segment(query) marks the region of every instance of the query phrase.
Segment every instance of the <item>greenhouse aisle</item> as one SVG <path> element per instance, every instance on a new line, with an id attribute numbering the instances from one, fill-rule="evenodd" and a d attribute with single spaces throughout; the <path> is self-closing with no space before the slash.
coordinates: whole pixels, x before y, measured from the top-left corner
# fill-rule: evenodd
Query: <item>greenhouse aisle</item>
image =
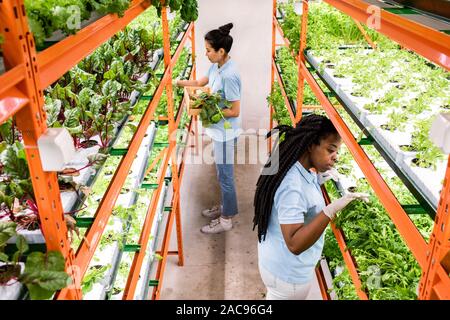
<path id="1" fill-rule="evenodd" d="M 232 300 L 236 299 L 247 300 L 260 300 L 265 298 L 265 289 L 259 274 L 257 262 L 257 242 L 256 231 L 252 231 L 253 207 L 253 198 L 256 184 L 262 164 L 235 164 L 235 175 L 240 213 L 235 220 L 231 231 L 215 235 L 207 235 L 200 232 L 200 228 L 210 221 L 201 215 L 201 210 L 210 207 L 219 202 L 220 198 L 219 189 L 214 165 L 204 164 L 187 164 L 185 170 L 182 188 L 182 217 L 185 264 L 183 268 L 177 265 L 178 260 L 177 256 L 169 256 L 167 263 L 161 296 L 161 299 Z M 241 142 L 246 139 L 241 136 L 237 152 L 244 152 L 252 154 L 254 150 L 250 150 Z M 317 284 L 308 299 L 321 299 L 320 291 Z M 170 250 L 176 250 L 176 234 L 175 227 L 172 234 Z M 247 144 L 256 149 L 256 144 Z M 204 148 L 209 148 L 205 142 Z"/>
<path id="2" fill-rule="evenodd" d="M 245 133 L 239 138 L 235 169 L 235 179 L 238 197 L 239 215 L 235 220 L 233 230 L 219 235 L 208 235 L 200 233 L 200 228 L 210 221 L 201 215 L 201 211 L 220 202 L 220 193 L 214 164 L 192 164 L 186 163 L 181 192 L 183 239 L 185 263 L 184 267 L 179 267 L 177 256 L 169 256 L 162 287 L 160 299 L 215 299 L 220 300 L 241 299 L 245 300 L 250 299 L 260 300 L 265 298 L 265 288 L 260 277 L 257 262 L 257 240 L 256 231 L 252 231 L 253 223 L 253 197 L 261 167 L 266 160 L 266 151 L 255 161 L 249 161 L 249 155 L 256 155 L 257 144 L 245 142 L 257 140 L 255 135 L 256 129 L 267 129 L 269 125 L 269 115 L 266 99 L 267 94 L 270 90 L 270 79 L 271 39 L 267 35 L 271 33 L 272 11 L 272 0 L 227 1 L 226 5 L 220 0 L 199 0 L 199 19 L 196 23 L 196 43 L 198 75 L 205 74 L 211 64 L 205 58 L 204 35 L 207 31 L 232 21 L 234 25 L 231 34 L 234 40 L 231 56 L 239 68 L 243 84 L 242 101 L 242 126 Z M 202 136 L 202 150 L 211 150 L 208 138 Z M 176 250 L 175 223 L 169 250 Z M 322 299 L 318 288 L 312 293 L 311 298 Z M 254 15 L 254 7 L 267 14 Z M 261 138 L 260 145 L 266 146 L 265 140 Z M 244 154 L 247 161 L 241 161 Z M 221 15 L 216 15 L 219 7 Z M 248 62 L 251 53 L 251 63 Z"/>

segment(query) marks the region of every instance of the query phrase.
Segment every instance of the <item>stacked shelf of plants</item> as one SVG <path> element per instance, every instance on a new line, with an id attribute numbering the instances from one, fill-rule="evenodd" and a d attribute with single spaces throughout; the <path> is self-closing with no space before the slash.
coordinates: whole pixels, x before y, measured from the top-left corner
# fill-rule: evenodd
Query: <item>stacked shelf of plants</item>
<path id="1" fill-rule="evenodd" d="M 62 44 L 76 42 L 85 43 L 87 36 L 95 39 L 92 52 L 80 52 L 77 64 L 72 56 L 61 69 L 58 77 L 48 72 L 42 85 L 50 78 L 58 79 L 43 90 L 43 108 L 46 114 L 46 126 L 55 128 L 64 127 L 71 133 L 77 155 L 56 175 L 64 220 L 61 236 L 70 244 L 70 249 L 61 245 L 59 250 L 46 251 L 50 247 L 56 248 L 42 230 L 49 219 L 43 219 L 40 203 L 35 194 L 36 187 L 28 168 L 29 160 L 15 116 L 7 119 L 0 125 L 0 160 L 1 198 L 0 243 L 2 267 L 2 299 L 47 299 L 54 296 L 55 291 L 63 289 L 56 298 L 66 299 L 81 298 L 81 289 L 85 299 L 115 299 L 120 296 L 126 286 L 119 284 L 124 273 L 120 258 L 128 251 L 139 252 L 137 235 L 140 231 L 150 202 L 164 203 L 172 201 L 167 196 L 168 184 L 155 181 L 158 174 L 169 182 L 171 178 L 170 166 L 161 164 L 148 168 L 161 149 L 169 145 L 167 123 L 175 121 L 169 117 L 161 122 L 155 114 L 163 114 L 169 99 L 160 97 L 172 76 L 190 77 L 192 67 L 189 50 L 184 48 L 193 26 L 181 18 L 196 19 L 196 1 L 186 0 L 170 5 L 172 19 L 168 21 L 166 7 L 150 7 L 150 1 L 73 1 L 58 5 L 52 18 L 53 1 L 25 1 L 25 8 L 37 47 L 43 51 L 38 54 L 38 60 Z M 64 28 L 60 21 L 78 17 L 80 7 L 82 24 L 75 28 Z M 93 32 L 96 26 L 105 28 L 103 33 L 112 35 L 104 44 Z M 181 105 L 182 96 L 177 91 L 173 98 L 176 104 Z M 173 144 L 186 142 L 187 134 L 181 135 Z M 5 12 L 18 8 L 12 5 L 0 7 Z M 178 122 L 184 129 L 189 119 L 183 114 L 183 121 Z M 55 258 L 49 263 L 41 261 L 53 253 Z M 175 66 L 171 75 L 166 70 L 169 65 Z M 7 70 L 4 80 L 17 69 Z M 72 281 L 81 285 L 67 287 Z M 164 64 L 164 51 L 169 55 Z M 6 101 L 0 105 L 2 109 L 7 107 Z M 20 275 L 19 266 L 26 267 Z M 64 34 L 75 34 L 61 39 Z M 147 290 L 149 285 L 140 285 Z M 147 298 L 141 294 L 138 298 Z"/>
<path id="2" fill-rule="evenodd" d="M 365 27 L 364 31 L 376 44 L 376 50 L 368 45 L 367 38 L 352 19 L 324 2 L 311 2 L 308 7 L 308 26 L 305 57 L 312 75 L 333 106 L 338 100 L 341 107 L 334 108 L 354 139 L 382 178 L 388 191 L 392 193 L 407 215 L 411 227 L 419 232 L 426 243 L 431 236 L 443 178 L 445 174 L 446 158 L 429 140 L 428 131 L 435 114 L 446 109 L 449 101 L 450 80 L 447 71 L 412 52 L 405 50 L 385 36 Z M 341 176 L 340 183 L 328 182 L 325 188 L 331 201 L 347 192 L 363 192 L 371 194 L 370 203 L 355 202 L 346 208 L 327 231 L 324 255 L 331 272 L 323 271 L 329 290 L 323 293 L 324 297 L 338 299 L 417 299 L 423 266 L 404 237 L 405 231 L 401 230 L 367 178 L 362 166 L 357 164 L 348 148 L 344 145 L 339 156 L 337 168 Z M 277 7 L 278 18 L 273 20 L 288 47 L 277 50 L 276 57 L 280 66 L 289 66 L 291 76 L 284 83 L 293 87 L 285 91 L 297 93 L 298 69 L 297 59 L 300 41 L 301 14 L 295 13 L 294 2 L 290 1 Z M 274 119 L 279 123 L 292 123 L 285 110 L 282 99 L 268 99 L 274 110 Z M 305 84 L 304 104 L 308 105 L 310 88 Z"/>

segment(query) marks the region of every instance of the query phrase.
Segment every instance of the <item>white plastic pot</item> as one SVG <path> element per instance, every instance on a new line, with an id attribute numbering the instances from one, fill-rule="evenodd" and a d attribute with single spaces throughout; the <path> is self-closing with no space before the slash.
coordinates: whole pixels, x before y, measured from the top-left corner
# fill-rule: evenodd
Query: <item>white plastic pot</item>
<path id="1" fill-rule="evenodd" d="M 17 300 L 20 298 L 23 288 L 24 290 L 24 285 L 18 281 L 14 279 L 10 279 L 7 284 L 3 286 L 0 286 L 0 300 Z M 21 274 L 24 270 L 24 266 L 25 267 L 24 263 L 19 262 L 19 264 L 21 268 Z M 2 266 L 6 264 L 0 261 L 0 266 Z"/>

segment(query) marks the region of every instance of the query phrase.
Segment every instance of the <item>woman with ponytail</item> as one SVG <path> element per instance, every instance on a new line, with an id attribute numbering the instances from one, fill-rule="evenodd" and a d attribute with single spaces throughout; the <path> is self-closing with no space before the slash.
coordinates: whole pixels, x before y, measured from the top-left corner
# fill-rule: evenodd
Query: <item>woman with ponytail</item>
<path id="1" fill-rule="evenodd" d="M 337 179 L 337 172 L 332 169 L 337 159 L 337 154 L 342 142 L 338 133 L 329 118 L 318 115 L 310 115 L 302 118 L 295 128 L 288 126 L 277 126 L 268 136 L 277 131 L 280 133 L 278 139 L 285 138 L 282 142 L 276 144 L 265 169 L 277 163 L 279 169 L 273 174 L 265 174 L 264 170 L 258 181 L 254 200 L 255 214 L 253 222 L 258 232 L 258 264 L 262 279 L 267 288 L 266 299 L 307 299 L 314 276 L 314 269 L 321 256 L 324 242 L 324 230 L 337 213 L 348 205 L 353 200 L 358 199 L 367 200 L 367 195 L 359 193 L 350 193 L 326 206 L 319 186 L 330 178 Z"/>
<path id="2" fill-rule="evenodd" d="M 209 31 L 205 36 L 206 56 L 212 64 L 206 75 L 198 80 L 180 80 L 176 79 L 173 84 L 177 86 L 209 86 L 212 93 L 221 93 L 222 99 L 229 102 L 232 107 L 224 108 L 225 104 L 221 105 L 223 115 L 227 121 L 227 129 L 223 118 L 220 122 L 205 129 L 206 134 L 212 138 L 214 151 L 214 158 L 216 165 L 217 174 L 221 190 L 221 204 L 209 209 L 203 210 L 202 215 L 213 220 L 209 223 L 200 229 L 205 233 L 218 233 L 232 229 L 232 217 L 238 213 L 238 209 L 234 178 L 234 150 L 237 138 L 241 132 L 240 102 L 241 98 L 241 81 L 239 73 L 236 66 L 229 53 L 233 43 L 233 39 L 229 34 L 233 26 L 231 22 L 216 29 Z"/>

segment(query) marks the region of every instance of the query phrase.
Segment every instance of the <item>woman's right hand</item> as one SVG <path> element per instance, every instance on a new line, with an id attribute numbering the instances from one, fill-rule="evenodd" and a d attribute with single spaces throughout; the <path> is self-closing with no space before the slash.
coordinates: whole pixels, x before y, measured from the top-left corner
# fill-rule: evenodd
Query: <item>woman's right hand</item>
<path id="1" fill-rule="evenodd" d="M 324 214 L 330 218 L 330 220 L 333 220 L 336 214 L 336 213 L 345 208 L 348 204 L 354 200 L 359 199 L 364 201 L 367 202 L 369 201 L 368 196 L 369 198 L 369 195 L 365 193 L 347 193 L 342 197 L 333 201 L 322 210 Z"/>

